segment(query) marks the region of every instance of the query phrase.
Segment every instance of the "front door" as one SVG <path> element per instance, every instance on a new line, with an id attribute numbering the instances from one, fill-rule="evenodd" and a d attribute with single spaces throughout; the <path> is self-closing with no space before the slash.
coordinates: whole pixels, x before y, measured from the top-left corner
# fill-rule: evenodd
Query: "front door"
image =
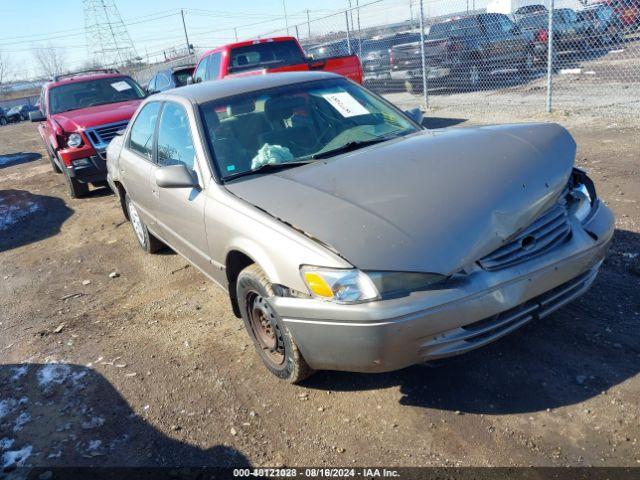
<path id="1" fill-rule="evenodd" d="M 153 190 L 156 197 L 155 210 L 160 235 L 176 250 L 206 272 L 211 272 L 205 229 L 204 216 L 206 197 L 200 188 L 164 188 L 158 187 L 153 177 Z M 165 102 L 158 125 L 156 162 L 158 168 L 172 165 L 183 164 L 197 177 L 198 171 L 196 156 L 187 113 L 182 105 L 172 102 Z"/>

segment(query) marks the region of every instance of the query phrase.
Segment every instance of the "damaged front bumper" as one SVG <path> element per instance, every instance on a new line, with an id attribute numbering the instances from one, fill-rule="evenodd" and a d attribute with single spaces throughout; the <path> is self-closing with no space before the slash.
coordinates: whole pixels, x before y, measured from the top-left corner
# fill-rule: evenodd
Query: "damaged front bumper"
<path id="1" fill-rule="evenodd" d="M 345 305 L 313 299 L 275 297 L 273 302 L 309 365 L 316 369 L 374 372 L 389 371 L 430 360 L 463 353 L 490 343 L 530 321 L 547 315 L 584 293 L 592 283 L 605 256 L 614 231 L 614 220 L 611 211 L 599 201 L 584 225 L 571 218 L 572 235 L 569 240 L 544 254 L 519 264 L 496 271 L 487 271 L 478 266 L 459 282 L 447 288 L 413 293 L 405 297 L 353 305 Z"/>

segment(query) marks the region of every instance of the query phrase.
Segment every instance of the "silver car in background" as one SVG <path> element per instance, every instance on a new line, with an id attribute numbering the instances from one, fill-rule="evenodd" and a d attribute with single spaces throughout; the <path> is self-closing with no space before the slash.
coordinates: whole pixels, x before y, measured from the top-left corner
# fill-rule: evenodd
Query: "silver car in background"
<path id="1" fill-rule="evenodd" d="M 142 248 L 151 254 L 167 244 L 228 292 L 234 314 L 241 317 L 266 367 L 280 378 L 297 383 L 317 369 L 377 372 L 394 370 L 428 360 L 463 353 L 486 344 L 535 319 L 543 317 L 585 292 L 593 281 L 615 230 L 612 212 L 598 199 L 592 180 L 573 166 L 576 146 L 568 132 L 556 124 L 524 124 L 428 131 L 383 99 L 334 74 L 308 72 L 266 75 L 193 85 L 157 94 L 143 102 L 124 134 L 113 141 L 107 152 L 108 179 Z"/>

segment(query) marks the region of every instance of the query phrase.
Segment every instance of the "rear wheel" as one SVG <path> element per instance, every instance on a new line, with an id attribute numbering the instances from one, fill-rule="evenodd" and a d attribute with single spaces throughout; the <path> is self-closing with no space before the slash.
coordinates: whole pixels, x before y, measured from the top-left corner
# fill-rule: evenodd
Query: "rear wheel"
<path id="1" fill-rule="evenodd" d="M 158 252 L 164 248 L 164 244 L 152 234 L 148 230 L 145 224 L 140 217 L 137 209 L 128 195 L 125 195 L 125 203 L 130 221 L 136 238 L 140 246 L 145 252 L 153 254 Z"/>
<path id="2" fill-rule="evenodd" d="M 422 93 L 423 89 L 423 87 L 422 82 L 420 82 L 413 80 L 406 80 L 405 83 L 405 88 L 408 93 L 413 94 L 418 94 Z"/>
<path id="3" fill-rule="evenodd" d="M 462 90 L 467 91 L 472 91 L 476 90 L 481 86 L 482 78 L 482 72 L 480 66 L 476 63 L 469 63 L 467 66 L 463 67 L 462 71 L 460 75 L 460 86 Z"/>
<path id="4" fill-rule="evenodd" d="M 8 121 L 5 117 L 0 117 L 0 125 L 3 126 L 7 125 Z"/>
<path id="5" fill-rule="evenodd" d="M 238 277 L 236 287 L 238 302 L 245 327 L 254 344 L 256 350 L 267 369 L 276 376 L 290 383 L 299 383 L 313 373 L 300 352 L 288 329 L 270 302 L 270 298 L 274 296 L 272 287 L 261 268 L 254 264 L 241 271 Z"/>
<path id="6" fill-rule="evenodd" d="M 535 61 L 535 57 L 532 51 L 528 51 L 519 68 L 521 74 L 527 76 L 532 74 L 534 70 Z"/>

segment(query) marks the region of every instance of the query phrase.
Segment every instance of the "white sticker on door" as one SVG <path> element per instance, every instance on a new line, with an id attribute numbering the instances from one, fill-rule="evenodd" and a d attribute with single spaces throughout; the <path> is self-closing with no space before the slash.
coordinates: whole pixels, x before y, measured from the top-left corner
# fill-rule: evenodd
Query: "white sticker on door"
<path id="1" fill-rule="evenodd" d="M 132 88 L 127 82 L 123 81 L 119 81 L 111 84 L 111 87 L 120 92 L 128 90 Z"/>
<path id="2" fill-rule="evenodd" d="M 351 95 L 347 92 L 340 92 L 336 93 L 333 93 L 321 95 L 344 117 L 350 117 L 369 114 L 370 112 L 364 107 Z"/>

